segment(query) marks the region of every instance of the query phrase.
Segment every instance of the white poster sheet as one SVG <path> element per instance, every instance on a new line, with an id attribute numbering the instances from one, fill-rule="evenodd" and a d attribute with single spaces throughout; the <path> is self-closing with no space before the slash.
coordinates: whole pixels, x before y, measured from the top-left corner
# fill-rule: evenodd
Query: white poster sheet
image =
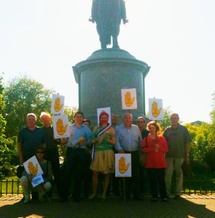
<path id="1" fill-rule="evenodd" d="M 132 88 L 130 89 L 121 89 L 121 95 L 122 105 L 122 109 L 128 110 L 131 109 L 137 109 L 137 101 L 136 92 L 136 88 Z"/>
<path id="2" fill-rule="evenodd" d="M 152 120 L 163 120 L 164 115 L 163 114 L 163 104 L 162 99 L 150 98 L 149 101 L 149 119 Z"/>
<path id="3" fill-rule="evenodd" d="M 43 177 L 42 178 L 43 171 L 35 155 L 23 163 L 23 165 L 27 173 L 32 175 L 33 176 L 32 181 L 31 183 L 33 187 L 35 187 L 40 184 L 44 182 Z"/>
<path id="4" fill-rule="evenodd" d="M 121 154 L 115 154 L 115 177 L 130 177 L 132 176 L 131 159 L 131 154 L 119 153 Z"/>
<path id="5" fill-rule="evenodd" d="M 59 115 L 64 113 L 64 96 L 57 94 L 52 94 L 52 100 L 51 113 L 54 115 Z"/>
<path id="6" fill-rule="evenodd" d="M 99 127 L 99 117 L 102 111 L 104 111 L 109 115 L 109 119 L 108 122 L 111 126 L 111 111 L 110 107 L 105 107 L 107 108 L 98 108 L 97 111 L 97 124 Z"/>
<path id="7" fill-rule="evenodd" d="M 69 125 L 68 116 L 69 115 L 63 114 L 62 115 L 58 115 L 52 116 L 52 121 L 54 133 L 54 138 L 56 139 L 61 138 L 65 138 L 70 137 Z"/>

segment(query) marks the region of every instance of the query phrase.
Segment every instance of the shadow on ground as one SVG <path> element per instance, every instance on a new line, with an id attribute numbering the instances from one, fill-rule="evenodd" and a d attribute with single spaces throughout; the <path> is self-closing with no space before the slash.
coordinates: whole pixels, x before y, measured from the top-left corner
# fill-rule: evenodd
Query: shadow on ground
<path id="1" fill-rule="evenodd" d="M 28 204 L 24 204 L 20 201 L 10 205 L 5 205 L 0 208 L 0 218 L 15 218 L 19 217 L 38 218 L 66 218 L 68 217 L 77 218 L 142 218 L 165 217 L 165 218 L 169 217 L 173 218 L 178 217 L 178 218 L 195 217 L 199 218 L 204 217 L 215 217 L 215 212 L 207 209 L 205 205 L 201 205 L 193 203 L 183 198 L 179 200 L 170 199 L 168 203 L 159 201 L 153 204 L 148 197 L 144 202 L 128 201 L 124 202 L 122 199 L 116 198 L 109 198 L 103 202 L 101 198 L 98 198 L 92 201 L 86 200 L 76 203 L 71 200 L 67 202 L 62 203 L 58 202 L 54 199 L 50 202 L 47 201 L 43 202 L 31 202 Z"/>

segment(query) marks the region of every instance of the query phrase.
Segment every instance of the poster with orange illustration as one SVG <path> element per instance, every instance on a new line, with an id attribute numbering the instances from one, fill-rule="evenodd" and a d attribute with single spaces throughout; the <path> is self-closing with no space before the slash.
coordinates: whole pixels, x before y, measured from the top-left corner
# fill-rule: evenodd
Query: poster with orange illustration
<path id="1" fill-rule="evenodd" d="M 115 177 L 130 177 L 132 176 L 131 165 L 131 154 L 119 153 L 121 154 L 115 154 Z"/>
<path id="2" fill-rule="evenodd" d="M 163 114 L 163 106 L 162 99 L 150 98 L 149 101 L 149 119 L 152 120 L 163 120 L 164 115 Z"/>
<path id="3" fill-rule="evenodd" d="M 64 96 L 62 96 L 58 94 L 52 94 L 52 100 L 51 113 L 55 115 L 59 115 L 64 113 Z"/>
<path id="4" fill-rule="evenodd" d="M 56 139 L 61 138 L 65 138 L 70 137 L 69 126 L 68 115 L 64 114 L 60 115 L 56 115 L 52 117 L 52 121 L 54 133 L 54 138 Z"/>
<path id="5" fill-rule="evenodd" d="M 33 187 L 35 187 L 40 184 L 44 182 L 44 180 L 42 176 L 43 172 L 42 168 L 41 168 L 39 163 L 35 155 L 23 163 L 23 165 L 25 169 L 26 172 L 32 176 L 32 181 L 31 183 Z"/>
<path id="6" fill-rule="evenodd" d="M 108 122 L 111 126 L 111 111 L 110 107 L 105 107 L 107 108 L 97 108 L 97 124 L 99 127 L 100 120 L 99 122 L 99 117 L 102 112 L 106 112 L 109 116 Z"/>
<path id="7" fill-rule="evenodd" d="M 136 92 L 136 88 L 133 88 L 129 89 L 121 89 L 121 93 L 122 105 L 122 109 L 128 110 L 126 109 L 137 109 L 137 101 Z"/>

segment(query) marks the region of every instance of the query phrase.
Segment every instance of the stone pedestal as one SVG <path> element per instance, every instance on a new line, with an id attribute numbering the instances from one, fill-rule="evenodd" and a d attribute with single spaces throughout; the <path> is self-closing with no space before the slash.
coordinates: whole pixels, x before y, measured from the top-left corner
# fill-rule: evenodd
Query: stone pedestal
<path id="1" fill-rule="evenodd" d="M 110 107 L 111 109 L 111 113 L 117 113 L 122 117 L 125 112 L 131 112 L 135 119 L 141 115 L 145 115 L 145 84 L 144 80 L 150 68 L 147 64 L 137 59 L 125 50 L 117 49 L 102 49 L 96 51 L 89 57 L 84 61 L 77 63 L 73 68 L 73 70 L 76 82 L 79 84 L 79 110 L 83 112 L 86 118 L 92 122 L 92 125 L 96 125 L 97 119 L 97 108 Z M 121 89 L 127 89 L 129 88 L 136 88 L 137 94 L 137 109 L 129 111 L 122 110 Z"/>

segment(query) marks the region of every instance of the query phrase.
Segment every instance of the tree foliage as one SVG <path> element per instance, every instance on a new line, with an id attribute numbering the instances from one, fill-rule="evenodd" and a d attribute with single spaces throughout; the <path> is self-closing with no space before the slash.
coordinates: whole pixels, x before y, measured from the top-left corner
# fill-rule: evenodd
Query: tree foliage
<path id="1" fill-rule="evenodd" d="M 31 112 L 36 114 L 38 116 L 43 111 L 50 111 L 51 107 L 51 95 L 53 92 L 53 90 L 45 89 L 42 84 L 34 80 L 30 79 L 25 76 L 14 78 L 5 89 L 5 100 L 6 106 L 4 111 L 4 115 L 7 121 L 6 131 L 6 135 L 9 137 L 16 136 L 22 127 L 24 127 L 26 122 L 26 115 Z"/>
<path id="2" fill-rule="evenodd" d="M 5 104 L 4 95 L 3 78 L 0 78 L 0 165 L 2 165 L 7 161 L 9 160 L 10 148 L 13 142 L 10 138 L 8 140 L 6 137 L 5 133 L 6 121 L 3 115 L 3 112 L 5 108 Z"/>

